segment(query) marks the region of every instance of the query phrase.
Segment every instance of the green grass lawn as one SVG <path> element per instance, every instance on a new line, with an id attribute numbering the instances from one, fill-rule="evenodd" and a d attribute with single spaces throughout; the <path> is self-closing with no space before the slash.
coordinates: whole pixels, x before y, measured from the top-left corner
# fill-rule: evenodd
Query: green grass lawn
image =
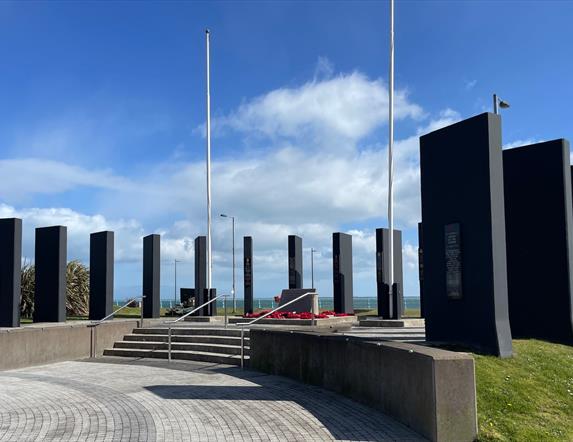
<path id="1" fill-rule="evenodd" d="M 573 347 L 534 340 L 513 340 L 514 357 L 506 359 L 475 354 L 477 390 L 479 433 L 478 441 L 573 441 Z"/>
<path id="2" fill-rule="evenodd" d="M 371 310 L 363 309 L 356 309 L 354 313 L 358 316 L 377 316 L 378 312 L 377 313 L 377 309 L 369 309 Z M 420 310 L 418 309 L 410 309 L 406 308 L 403 314 L 403 318 L 419 318 L 420 316 Z"/>

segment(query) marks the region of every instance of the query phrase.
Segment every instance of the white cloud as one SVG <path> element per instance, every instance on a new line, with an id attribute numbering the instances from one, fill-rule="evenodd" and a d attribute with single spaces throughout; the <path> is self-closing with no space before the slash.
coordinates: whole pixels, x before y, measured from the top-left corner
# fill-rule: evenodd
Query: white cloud
<path id="1" fill-rule="evenodd" d="M 314 247 L 320 252 L 315 261 L 319 287 L 328 297 L 331 293 L 331 234 L 347 225 L 384 223 L 387 197 L 387 146 L 371 142 L 371 135 L 387 121 L 387 90 L 382 80 L 372 80 L 359 73 L 336 76 L 326 75 L 329 65 L 323 61 L 321 71 L 326 78 L 317 78 L 297 88 L 281 88 L 247 101 L 227 115 L 215 120 L 218 128 L 230 128 L 247 147 L 238 157 L 214 160 L 212 165 L 214 274 L 216 286 L 224 288 L 229 285 L 231 258 L 231 231 L 229 221 L 216 216 L 222 212 L 237 216 L 237 264 L 241 263 L 242 235 L 252 235 L 254 240 L 256 281 L 261 281 L 257 296 L 269 295 L 286 285 L 287 235 L 298 234 L 303 237 L 305 247 Z M 150 233 L 162 233 L 162 260 L 183 259 L 182 277 L 192 275 L 193 239 L 206 231 L 204 162 L 183 163 L 180 156 L 172 156 L 146 173 L 130 177 L 122 177 L 110 171 L 94 171 L 60 162 L 26 159 L 0 160 L 0 172 L 10 178 L 0 183 L 0 196 L 5 202 L 16 195 L 18 202 L 30 196 L 64 192 L 82 186 L 98 188 L 102 195 L 90 205 L 90 215 L 73 209 L 16 208 L 6 205 L 0 206 L 0 216 L 20 216 L 27 228 L 44 225 L 63 224 L 69 228 L 70 257 L 88 258 L 89 233 L 107 229 L 116 231 L 116 257 L 120 262 L 137 263 L 141 260 L 141 237 Z M 420 126 L 410 136 L 395 141 L 395 227 L 404 230 L 415 227 L 420 217 L 419 135 L 460 120 L 458 112 L 447 108 L 430 120 L 418 104 L 410 102 L 405 91 L 398 91 L 396 98 L 397 120 L 411 118 Z M 345 229 L 353 235 L 357 295 L 374 295 L 374 229 Z M 407 243 L 404 248 L 406 278 L 417 280 L 417 271 L 410 256 L 414 246 Z M 253 152 L 248 144 L 254 139 L 265 148 Z M 305 262 L 306 274 L 309 278 L 309 262 Z M 29 229 L 26 237 L 34 237 Z"/>
<path id="2" fill-rule="evenodd" d="M 537 143 L 544 141 L 544 140 L 537 139 L 531 138 L 517 140 L 507 143 L 503 145 L 503 149 L 507 149 L 524 146 Z"/>
<path id="3" fill-rule="evenodd" d="M 23 158 L 19 159 L 6 159 L 0 160 L 0 175 L 2 179 L 0 186 L 0 197 L 5 201 L 17 201 L 31 194 L 55 194 L 67 191 L 79 186 L 84 186 L 118 190 L 128 185 L 128 180 L 114 175 L 111 171 L 102 170 L 98 171 L 91 170 L 57 161 L 34 158 Z"/>
<path id="4" fill-rule="evenodd" d="M 471 90 L 476 86 L 477 82 L 477 80 L 473 79 L 475 80 L 469 80 L 465 82 L 465 89 L 469 91 L 470 90 Z"/>
<path id="5" fill-rule="evenodd" d="M 328 146 L 332 149 L 333 144 L 342 144 L 359 140 L 387 122 L 388 116 L 388 90 L 382 80 L 372 80 L 357 71 L 347 75 L 341 75 L 320 81 L 312 81 L 295 88 L 281 88 L 247 101 L 229 115 L 215 120 L 213 126 L 217 131 L 228 128 L 251 135 L 262 135 L 271 139 L 280 137 L 306 140 L 309 148 L 320 146 Z M 419 119 L 424 116 L 421 107 L 409 101 L 406 90 L 398 90 L 395 94 L 395 118 L 399 120 L 407 118 Z"/>

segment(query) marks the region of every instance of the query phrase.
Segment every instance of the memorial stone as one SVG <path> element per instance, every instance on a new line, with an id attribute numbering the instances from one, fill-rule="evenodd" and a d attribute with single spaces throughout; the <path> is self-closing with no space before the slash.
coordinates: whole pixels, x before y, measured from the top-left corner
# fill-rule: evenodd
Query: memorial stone
<path id="1" fill-rule="evenodd" d="M 344 233 L 333 233 L 333 297 L 334 311 L 337 313 L 346 313 L 350 314 L 354 313 L 353 304 L 353 280 L 352 257 L 352 236 Z"/>
<path id="2" fill-rule="evenodd" d="M 21 273 L 22 231 L 22 220 L 17 218 L 5 218 L 0 220 L 0 327 L 20 327 L 20 322 Z"/>
<path id="3" fill-rule="evenodd" d="M 573 209 L 570 166 L 570 152 L 568 140 L 558 139 L 503 151 L 508 288 L 510 325 L 514 337 L 544 339 L 573 344 L 573 278 Z"/>
<path id="4" fill-rule="evenodd" d="M 89 319 L 94 320 L 98 320 L 102 319 L 113 312 L 114 267 L 114 232 L 108 231 L 104 231 L 90 234 L 90 276 Z"/>
<path id="5" fill-rule="evenodd" d="M 243 263 L 244 267 L 243 269 L 244 281 L 244 313 L 253 313 L 253 250 L 252 237 L 248 236 L 245 236 L 243 249 L 244 259 Z"/>
<path id="6" fill-rule="evenodd" d="M 501 144 L 501 121 L 499 115 L 485 113 L 432 132 L 420 138 L 420 152 L 423 240 L 423 301 L 427 340 L 451 343 L 469 347 L 481 352 L 507 357 L 512 355 L 511 333 L 509 323 L 507 282 L 505 220 L 503 188 L 503 168 Z"/>
<path id="7" fill-rule="evenodd" d="M 288 235 L 288 261 L 289 289 L 299 289 L 303 287 L 303 275 L 302 252 L 302 238 L 295 235 Z"/>
<path id="8" fill-rule="evenodd" d="M 67 228 L 63 226 L 52 226 L 48 227 L 36 228 L 35 235 L 35 288 L 33 322 L 66 322 L 66 277 L 67 255 Z"/>
<path id="9" fill-rule="evenodd" d="M 401 319 L 403 307 L 403 277 L 402 254 L 402 234 L 400 230 L 393 229 L 394 243 L 394 282 L 397 290 L 390 296 L 389 283 L 389 271 L 390 267 L 389 250 L 389 230 L 385 228 L 376 228 L 376 263 L 377 285 L 378 316 L 387 319 Z"/>
<path id="10" fill-rule="evenodd" d="M 160 318 L 160 235 L 156 234 L 152 234 L 143 238 L 143 316 L 146 318 Z"/>

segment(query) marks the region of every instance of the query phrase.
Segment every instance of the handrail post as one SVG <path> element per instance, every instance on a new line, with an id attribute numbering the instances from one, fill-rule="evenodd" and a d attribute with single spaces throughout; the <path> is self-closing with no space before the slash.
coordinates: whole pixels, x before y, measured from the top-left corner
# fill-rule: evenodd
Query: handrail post
<path id="1" fill-rule="evenodd" d="M 145 296 L 143 294 L 141 298 L 140 309 L 140 328 L 143 328 L 144 314 L 143 308 L 143 304 Z"/>
<path id="2" fill-rule="evenodd" d="M 312 315 L 312 321 L 311 323 L 313 327 L 316 326 L 316 315 L 319 313 L 315 311 L 315 308 L 316 294 L 313 294 L 312 297 L 312 305 L 311 309 Z"/>
<path id="3" fill-rule="evenodd" d="M 241 330 L 241 369 L 244 369 L 244 328 L 242 325 Z"/>
<path id="4" fill-rule="evenodd" d="M 90 356 L 91 358 L 95 358 L 95 343 L 94 334 L 95 328 L 93 325 L 91 328 L 91 341 Z"/>
<path id="5" fill-rule="evenodd" d="M 227 321 L 228 323 L 227 316 L 227 298 L 225 295 L 223 299 L 224 307 L 224 328 L 227 328 Z"/>
<path id="6" fill-rule="evenodd" d="M 169 325 L 168 330 L 168 361 L 170 364 L 171 360 L 171 356 L 172 340 L 172 329 L 171 325 Z"/>

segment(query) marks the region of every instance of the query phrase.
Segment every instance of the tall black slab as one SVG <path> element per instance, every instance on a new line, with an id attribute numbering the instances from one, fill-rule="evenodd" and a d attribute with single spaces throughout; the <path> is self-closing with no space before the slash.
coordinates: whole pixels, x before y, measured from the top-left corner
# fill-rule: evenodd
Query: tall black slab
<path id="1" fill-rule="evenodd" d="M 22 220 L 17 218 L 5 218 L 0 220 L 0 327 L 20 327 L 21 271 L 22 233 Z"/>
<path id="2" fill-rule="evenodd" d="M 568 140 L 559 139 L 503 151 L 508 286 L 510 323 L 513 336 L 524 338 L 537 338 L 569 343 L 573 343 L 573 207 L 569 159 L 570 153 Z"/>
<path id="3" fill-rule="evenodd" d="M 402 314 L 403 306 L 403 274 L 402 251 L 402 231 L 393 229 L 394 242 L 393 259 L 394 273 L 394 282 L 397 288 L 397 293 L 390 297 L 389 285 L 389 265 L 390 261 L 389 256 L 389 229 L 383 228 L 376 228 L 376 258 L 377 292 L 378 315 L 387 319 L 400 319 Z"/>
<path id="4" fill-rule="evenodd" d="M 423 300 L 424 296 L 423 294 L 424 278 L 423 249 L 423 236 L 422 223 L 418 223 L 418 269 L 419 283 L 420 303 L 419 301 L 420 307 L 420 317 L 424 319 L 424 304 Z"/>
<path id="5" fill-rule="evenodd" d="M 289 289 L 298 289 L 303 288 L 303 274 L 302 251 L 302 238 L 295 235 L 288 235 L 288 279 Z"/>
<path id="6" fill-rule="evenodd" d="M 207 287 L 207 253 L 206 236 L 199 236 L 195 238 L 194 245 L 194 251 L 195 257 L 194 262 L 195 274 L 194 272 L 195 282 L 195 294 L 196 298 L 195 301 L 197 306 L 204 304 L 208 299 L 208 294 L 205 290 Z M 202 309 L 197 311 L 196 315 L 199 316 L 207 315 L 207 309 Z"/>
<path id="7" fill-rule="evenodd" d="M 243 253 L 244 260 L 243 258 L 244 303 L 244 313 L 253 313 L 253 248 L 252 237 L 248 236 L 244 236 Z"/>
<path id="8" fill-rule="evenodd" d="M 348 234 L 338 232 L 333 234 L 333 242 L 332 246 L 333 250 L 333 297 L 334 311 L 337 313 L 354 313 L 353 304 L 353 277 L 352 254 L 352 236 Z"/>
<path id="9" fill-rule="evenodd" d="M 472 347 L 476 350 L 505 357 L 512 355 L 512 349 L 508 310 L 505 224 L 503 188 L 503 170 L 501 144 L 501 123 L 499 115 L 484 113 L 420 137 L 422 216 L 424 236 L 424 309 L 427 340 L 449 342 Z"/>
<path id="10" fill-rule="evenodd" d="M 64 322 L 66 318 L 66 276 L 67 254 L 67 228 L 63 226 L 53 226 L 49 227 L 36 228 L 35 235 L 35 288 L 33 322 Z"/>
<path id="11" fill-rule="evenodd" d="M 110 231 L 103 231 L 90 234 L 90 287 L 89 310 L 89 319 L 94 320 L 102 319 L 113 312 L 114 265 L 114 232 Z"/>
<path id="12" fill-rule="evenodd" d="M 143 294 L 145 297 L 143 301 L 143 316 L 146 318 L 160 318 L 160 234 L 152 234 L 143 238 Z"/>

